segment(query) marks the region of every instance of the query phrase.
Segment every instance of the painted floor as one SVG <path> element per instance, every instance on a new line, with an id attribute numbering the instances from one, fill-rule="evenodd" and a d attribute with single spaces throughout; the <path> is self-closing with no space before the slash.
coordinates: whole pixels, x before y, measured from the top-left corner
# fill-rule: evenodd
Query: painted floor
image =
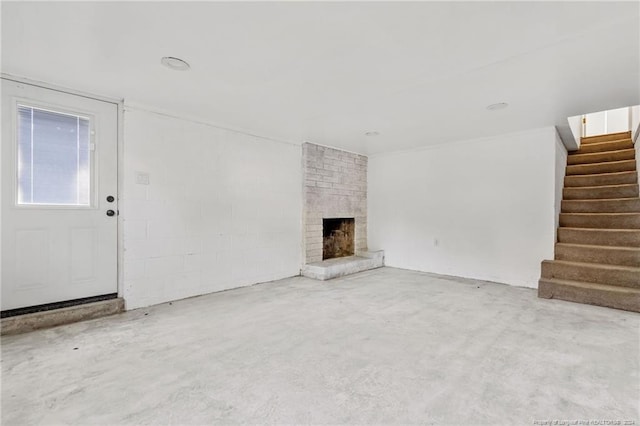
<path id="1" fill-rule="evenodd" d="M 141 309 L 116 316 L 2 339 L 2 424 L 257 424 L 451 424 L 534 425 L 556 420 L 583 421 L 620 421 L 614 424 L 639 424 L 640 378 L 640 314 L 537 298 L 534 290 L 387 268 L 324 282 L 298 277 Z"/>

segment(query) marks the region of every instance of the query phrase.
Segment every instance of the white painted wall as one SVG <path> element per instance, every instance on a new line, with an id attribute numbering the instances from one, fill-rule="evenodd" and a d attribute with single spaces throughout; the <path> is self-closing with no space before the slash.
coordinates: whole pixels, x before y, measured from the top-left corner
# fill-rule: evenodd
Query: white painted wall
<path id="1" fill-rule="evenodd" d="M 640 128 L 639 129 L 640 123 L 640 105 L 630 107 L 631 122 L 632 140 L 637 144 L 637 140 Z"/>
<path id="2" fill-rule="evenodd" d="M 638 166 L 637 169 L 640 170 L 640 143 L 638 143 L 638 138 L 640 135 L 640 105 L 637 105 L 630 108 L 631 112 L 631 122 L 632 140 L 635 145 L 636 153 L 636 161 Z"/>
<path id="3" fill-rule="evenodd" d="M 482 139 L 470 140 L 411 151 L 369 157 L 369 245 L 371 249 L 384 249 L 388 266 L 487 280 L 535 288 L 540 275 L 540 262 L 544 259 L 552 259 L 555 240 L 557 194 L 561 151 L 557 146 L 557 133 L 552 127 Z"/>
<path id="4" fill-rule="evenodd" d="M 129 309 L 295 275 L 299 273 L 301 262 L 301 147 L 124 106 L 124 180 L 120 206 L 121 223 L 124 227 L 124 298 Z M 148 173 L 149 185 L 136 183 L 137 173 Z"/>
<path id="5" fill-rule="evenodd" d="M 568 151 L 556 129 L 554 127 L 555 139 L 555 199 L 554 203 L 555 209 L 555 233 L 556 237 L 553 242 L 557 241 L 557 229 L 559 225 L 559 216 L 561 209 L 561 202 L 563 198 L 564 179 L 566 174 Z"/>
<path id="6" fill-rule="evenodd" d="M 580 115 L 578 116 L 573 116 L 567 118 L 572 135 L 573 135 L 574 141 L 565 141 L 568 149 L 572 150 L 576 150 L 580 148 L 582 133 L 582 116 Z"/>

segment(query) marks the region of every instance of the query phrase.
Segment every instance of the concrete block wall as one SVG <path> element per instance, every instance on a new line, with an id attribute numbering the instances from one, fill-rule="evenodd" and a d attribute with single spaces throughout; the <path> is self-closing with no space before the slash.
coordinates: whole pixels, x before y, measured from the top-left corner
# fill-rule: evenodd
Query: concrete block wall
<path id="1" fill-rule="evenodd" d="M 353 217 L 355 221 L 355 246 L 356 252 L 367 249 L 367 157 L 362 155 L 309 143 L 305 143 L 302 148 L 303 164 L 303 220 L 304 224 L 303 241 L 303 254 L 306 264 L 322 261 L 322 218 L 332 218 Z"/>
<path id="2" fill-rule="evenodd" d="M 301 265 L 301 220 L 302 214 L 300 146 L 284 143 L 125 106 L 124 129 L 124 176 L 120 204 L 120 218 L 123 229 L 123 296 L 129 309 L 297 275 Z M 150 178 L 147 184 L 140 184 L 136 178 L 142 172 Z"/>

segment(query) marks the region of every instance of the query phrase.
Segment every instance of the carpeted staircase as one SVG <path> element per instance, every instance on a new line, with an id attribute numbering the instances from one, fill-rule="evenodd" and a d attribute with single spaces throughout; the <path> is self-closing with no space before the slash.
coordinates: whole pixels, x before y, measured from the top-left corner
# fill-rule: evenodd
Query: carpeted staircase
<path id="1" fill-rule="evenodd" d="M 630 132 L 581 138 L 580 150 L 569 153 L 568 157 L 557 243 L 555 247 L 555 260 L 542 261 L 542 272 L 537 295 L 542 298 L 551 298 L 640 312 L 640 202 L 635 153 Z"/>

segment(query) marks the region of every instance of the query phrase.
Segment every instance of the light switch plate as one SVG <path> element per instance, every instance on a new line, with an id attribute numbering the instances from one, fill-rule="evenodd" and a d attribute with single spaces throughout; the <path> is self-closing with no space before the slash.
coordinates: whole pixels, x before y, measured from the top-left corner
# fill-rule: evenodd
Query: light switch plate
<path id="1" fill-rule="evenodd" d="M 145 185 L 149 185 L 150 181 L 150 178 L 148 173 L 140 172 L 136 172 L 136 183 L 138 184 Z"/>

